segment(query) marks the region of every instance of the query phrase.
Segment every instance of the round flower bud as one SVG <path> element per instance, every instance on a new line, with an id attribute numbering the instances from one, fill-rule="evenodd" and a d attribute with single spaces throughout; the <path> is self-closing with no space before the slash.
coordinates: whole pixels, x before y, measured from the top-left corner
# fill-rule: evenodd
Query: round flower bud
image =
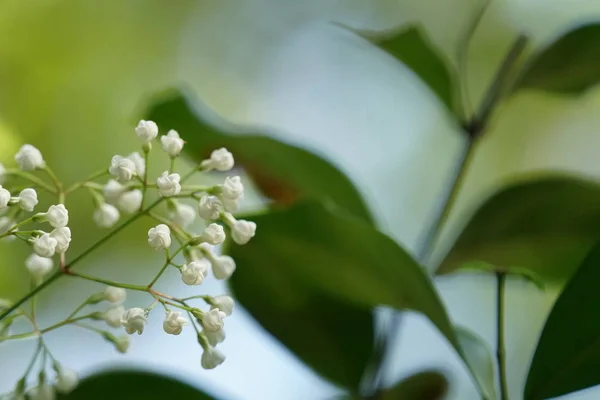
<path id="1" fill-rule="evenodd" d="M 114 176 L 120 181 L 129 181 L 137 172 L 137 170 L 134 162 L 128 158 L 123 157 L 119 155 L 114 155 L 111 160 L 111 164 L 109 168 L 109 173 Z"/>
<path id="2" fill-rule="evenodd" d="M 216 279 L 222 280 L 227 279 L 232 275 L 236 268 L 235 260 L 229 256 L 222 256 L 214 257 L 211 261 L 213 273 Z"/>
<path id="3" fill-rule="evenodd" d="M 73 370 L 62 367 L 57 368 L 57 374 L 55 386 L 57 392 L 61 393 L 66 394 L 74 390 L 77 385 L 79 381 L 77 373 Z"/>
<path id="4" fill-rule="evenodd" d="M 201 366 L 205 369 L 213 369 L 222 364 L 226 359 L 225 355 L 218 350 L 212 347 L 208 347 L 204 349 L 201 359 Z"/>
<path id="5" fill-rule="evenodd" d="M 156 181 L 159 192 L 161 196 L 166 197 L 174 196 L 180 193 L 181 189 L 180 180 L 180 175 L 176 173 L 170 174 L 166 171 L 161 174 L 161 176 Z"/>
<path id="6" fill-rule="evenodd" d="M 239 176 L 234 176 L 232 177 L 227 177 L 221 187 L 222 188 L 221 197 L 234 200 L 242 198 L 244 194 L 244 187 Z"/>
<path id="7" fill-rule="evenodd" d="M 18 198 L 21 209 L 31 212 L 38 203 L 37 192 L 31 188 L 27 188 L 22 190 L 19 194 Z"/>
<path id="8" fill-rule="evenodd" d="M 186 228 L 193 223 L 196 217 L 196 213 L 194 207 L 187 204 L 180 203 L 176 203 L 174 210 L 169 213 L 169 217 L 171 221 L 182 228 Z"/>
<path id="9" fill-rule="evenodd" d="M 212 152 L 207 164 L 211 168 L 220 171 L 227 171 L 231 170 L 234 166 L 234 159 L 232 153 L 225 148 L 220 148 Z"/>
<path id="10" fill-rule="evenodd" d="M 42 279 L 52 270 L 53 266 L 53 260 L 50 258 L 42 257 L 37 254 L 33 253 L 26 259 L 25 264 L 27 269 L 33 278 L 37 281 Z"/>
<path id="11" fill-rule="evenodd" d="M 160 138 L 163 151 L 167 153 L 172 157 L 178 156 L 180 153 L 184 145 L 184 141 L 180 137 L 178 133 L 174 130 L 170 130 L 166 135 L 164 135 Z"/>
<path id="12" fill-rule="evenodd" d="M 171 243 L 170 228 L 164 224 L 160 224 L 155 227 L 150 229 L 148 232 L 148 244 L 156 250 L 164 250 L 170 247 Z"/>
<path id="13" fill-rule="evenodd" d="M 135 127 L 135 132 L 137 136 L 144 144 L 148 144 L 156 138 L 158 134 L 158 127 L 156 123 L 152 121 L 141 120 L 136 128 Z"/>
<path id="14" fill-rule="evenodd" d="M 144 157 L 138 152 L 134 152 L 129 155 L 126 157 L 134 163 L 137 174 L 137 175 L 142 176 L 144 175 L 146 166 Z"/>
<path id="15" fill-rule="evenodd" d="M 229 316 L 231 315 L 235 304 L 233 298 L 227 295 L 220 295 L 212 298 L 210 302 L 212 309 L 216 309 L 215 308 Z"/>
<path id="16" fill-rule="evenodd" d="M 256 225 L 254 222 L 243 220 L 237 220 L 231 228 L 231 235 L 233 240 L 238 244 L 243 245 L 248 243 L 252 237 L 254 237 L 256 230 Z"/>
<path id="17" fill-rule="evenodd" d="M 107 228 L 111 227 L 116 224 L 120 216 L 118 210 L 115 206 L 105 203 L 99 206 L 95 211 L 93 215 L 93 219 L 98 226 L 102 228 Z"/>
<path id="18" fill-rule="evenodd" d="M 191 262 L 183 266 L 180 271 L 181 271 L 182 279 L 184 283 L 191 286 L 194 285 L 198 285 L 202 284 L 205 277 L 207 276 L 210 263 L 207 259 L 203 258 L 198 260 Z"/>
<path id="19" fill-rule="evenodd" d="M 4 208 L 8 206 L 11 199 L 11 193 L 0 185 L 0 208 Z"/>
<path id="20" fill-rule="evenodd" d="M 226 337 L 225 330 L 221 330 L 217 332 L 210 332 L 204 331 L 204 334 L 208 341 L 211 346 L 216 346 L 224 341 Z"/>
<path id="21" fill-rule="evenodd" d="M 139 210 L 142 203 L 143 195 L 142 191 L 137 189 L 125 193 L 121 195 L 118 201 L 118 206 L 123 212 L 131 214 Z"/>
<path id="22" fill-rule="evenodd" d="M 103 194 L 106 201 L 114 205 L 125 191 L 126 187 L 114 179 L 110 179 L 105 185 L 103 189 Z"/>
<path id="23" fill-rule="evenodd" d="M 69 216 L 68 211 L 62 203 L 57 205 L 51 205 L 48 210 L 46 214 L 47 221 L 54 227 L 57 228 L 66 227 L 69 220 Z"/>
<path id="24" fill-rule="evenodd" d="M 28 396 L 28 399 L 33 400 L 55 400 L 56 396 L 55 392 L 54 387 L 46 382 L 41 382 L 38 386 L 32 389 Z"/>
<path id="25" fill-rule="evenodd" d="M 68 249 L 71 239 L 71 232 L 70 228 L 66 227 L 61 227 L 53 230 L 49 235 L 56 240 L 57 244 L 55 250 L 55 252 L 60 254 L 64 253 Z"/>
<path id="26" fill-rule="evenodd" d="M 166 333 L 174 335 L 178 335 L 182 332 L 183 326 L 189 322 L 186 318 L 182 317 L 180 312 L 168 311 L 165 319 L 163 323 L 163 328 Z"/>
<path id="27" fill-rule="evenodd" d="M 225 313 L 217 309 L 212 309 L 203 314 L 201 318 L 201 322 L 203 329 L 209 332 L 216 332 L 220 331 L 223 327 L 224 323 L 223 319 L 227 316 Z"/>
<path id="28" fill-rule="evenodd" d="M 102 314 L 102 318 L 109 326 L 117 328 L 121 326 L 121 321 L 125 312 L 124 306 L 118 305 L 110 308 Z"/>
<path id="29" fill-rule="evenodd" d="M 35 147 L 29 144 L 24 144 L 15 155 L 15 160 L 19 166 L 20 170 L 27 171 L 45 167 L 45 163 L 42 155 L 40 151 Z"/>
<path id="30" fill-rule="evenodd" d="M 199 202 L 198 209 L 198 213 L 201 218 L 205 220 L 215 220 L 219 218 L 220 214 L 223 210 L 223 205 L 217 196 L 208 196 L 206 195 L 201 197 Z"/>
<path id="31" fill-rule="evenodd" d="M 106 300 L 112 303 L 118 304 L 123 302 L 126 298 L 127 294 L 125 289 L 112 286 L 107 286 L 104 291 L 104 293 Z"/>
<path id="32" fill-rule="evenodd" d="M 223 227 L 220 225 L 215 223 L 211 223 L 211 224 L 207 226 L 202 234 L 202 239 L 206 242 L 212 245 L 219 245 L 225 241 L 226 237 Z"/>
<path id="33" fill-rule="evenodd" d="M 125 329 L 128 334 L 138 333 L 138 336 L 142 334 L 145 326 L 146 320 L 146 313 L 144 309 L 138 308 L 132 308 L 125 311 L 121 320 L 121 323 Z"/>
<path id="34" fill-rule="evenodd" d="M 56 248 L 58 243 L 56 239 L 51 237 L 49 233 L 44 233 L 40 236 L 38 236 L 29 240 L 33 243 L 33 249 L 35 253 L 41 257 L 50 258 L 55 254 Z"/>

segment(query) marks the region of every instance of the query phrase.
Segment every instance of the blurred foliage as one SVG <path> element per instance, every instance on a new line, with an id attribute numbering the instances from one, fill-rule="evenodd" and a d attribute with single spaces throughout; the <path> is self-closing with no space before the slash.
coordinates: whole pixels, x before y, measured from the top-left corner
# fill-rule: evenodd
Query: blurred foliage
<path id="1" fill-rule="evenodd" d="M 381 400 L 443 400 L 446 396 L 448 391 L 449 385 L 448 381 L 444 375 L 436 371 L 424 371 L 410 376 L 403 380 L 393 387 L 385 390 Z"/>

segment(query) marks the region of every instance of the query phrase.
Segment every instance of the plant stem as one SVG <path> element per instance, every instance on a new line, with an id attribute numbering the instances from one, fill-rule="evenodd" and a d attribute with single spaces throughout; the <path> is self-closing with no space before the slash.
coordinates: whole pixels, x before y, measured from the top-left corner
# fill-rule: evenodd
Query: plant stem
<path id="1" fill-rule="evenodd" d="M 508 387 L 506 373 L 506 361 L 505 338 L 504 332 L 505 298 L 505 292 L 506 274 L 503 272 L 496 272 L 497 282 L 497 346 L 496 353 L 500 386 L 500 400 L 508 400 Z"/>
<path id="2" fill-rule="evenodd" d="M 144 147 L 143 151 L 144 155 L 144 164 L 145 166 L 144 171 L 144 175 L 142 183 L 143 184 L 142 191 L 142 200 L 140 204 L 140 212 L 143 208 L 145 202 L 148 185 L 148 171 L 149 167 L 148 163 L 149 155 L 150 148 L 148 148 Z"/>
<path id="3" fill-rule="evenodd" d="M 14 175 L 22 178 L 28 180 L 36 185 L 52 194 L 57 194 L 54 188 L 46 183 L 36 176 L 30 173 L 11 168 L 6 170 L 5 173 L 6 174 Z"/>
<path id="4" fill-rule="evenodd" d="M 143 291 L 147 292 L 148 288 L 145 286 L 129 284 L 113 281 L 85 274 L 78 272 L 73 271 L 69 271 L 68 275 L 99 283 L 105 284 L 111 286 L 137 291 Z"/>
<path id="5" fill-rule="evenodd" d="M 84 180 L 76 183 L 69 187 L 65 192 L 67 195 L 76 190 L 82 187 L 86 186 L 86 184 L 90 183 L 94 180 L 108 174 L 108 170 L 104 169 L 93 174 Z"/>

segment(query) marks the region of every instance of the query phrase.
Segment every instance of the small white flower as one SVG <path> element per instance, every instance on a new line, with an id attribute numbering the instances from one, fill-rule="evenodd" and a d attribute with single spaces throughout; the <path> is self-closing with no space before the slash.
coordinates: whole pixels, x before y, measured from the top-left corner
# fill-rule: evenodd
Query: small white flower
<path id="1" fill-rule="evenodd" d="M 161 176 L 156 181 L 159 191 L 160 195 L 164 197 L 168 197 L 173 196 L 179 194 L 181 190 L 180 179 L 180 175 L 176 173 L 170 174 L 166 171 L 161 174 Z"/>
<path id="2" fill-rule="evenodd" d="M 239 176 L 235 176 L 233 177 L 227 177 L 224 182 L 221 186 L 221 191 L 220 198 L 225 208 L 230 211 L 234 211 L 238 209 L 239 203 L 243 200 L 244 196 L 244 187 Z"/>
<path id="3" fill-rule="evenodd" d="M 5 164 L 0 163 L 0 184 L 2 184 L 5 182 L 6 176 L 6 169 L 4 165 Z"/>
<path id="4" fill-rule="evenodd" d="M 111 227 L 116 224 L 119 219 L 120 215 L 118 209 L 114 206 L 110 204 L 104 203 L 99 206 L 94 212 L 93 219 L 98 226 L 102 228 L 107 228 Z"/>
<path id="5" fill-rule="evenodd" d="M 194 207 L 187 204 L 179 203 L 175 203 L 175 209 L 169 213 L 169 219 L 174 223 L 182 228 L 186 228 L 193 223 L 196 217 L 196 213 Z"/>
<path id="6" fill-rule="evenodd" d="M 129 155 L 126 157 L 134 163 L 136 171 L 139 176 L 143 176 L 145 172 L 146 166 L 144 157 L 138 152 L 134 152 Z"/>
<path id="7" fill-rule="evenodd" d="M 72 391 L 78 385 L 79 381 L 77 373 L 73 370 L 62 367 L 58 367 L 57 374 L 55 386 L 57 392 L 61 393 L 66 394 Z"/>
<path id="8" fill-rule="evenodd" d="M 42 279 L 52 270 L 53 266 L 53 260 L 50 258 L 42 257 L 37 254 L 33 253 L 26 259 L 25 264 L 27 269 L 33 278 L 38 281 Z"/>
<path id="9" fill-rule="evenodd" d="M 224 341 L 226 337 L 225 331 L 223 329 L 217 332 L 210 332 L 204 331 L 204 334 L 206 337 L 211 346 L 216 346 Z"/>
<path id="10" fill-rule="evenodd" d="M 31 212 L 38 203 L 37 192 L 31 188 L 27 188 L 22 190 L 19 194 L 18 199 L 21 209 Z"/>
<path id="11" fill-rule="evenodd" d="M 210 196 L 204 195 L 206 196 L 201 197 L 199 202 L 198 209 L 198 213 L 201 218 L 205 220 L 214 220 L 219 218 L 220 214 L 223 210 L 223 205 L 217 196 Z"/>
<path id="12" fill-rule="evenodd" d="M 202 284 L 204 279 L 207 275 L 210 267 L 210 263 L 207 259 L 203 258 L 198 260 L 193 261 L 185 265 L 181 269 L 182 281 L 188 285 L 198 285 Z"/>
<path id="13" fill-rule="evenodd" d="M 66 227 L 69 220 L 69 216 L 68 211 L 62 203 L 57 205 L 51 205 L 46 213 L 46 217 L 48 221 L 53 227 L 57 228 Z"/>
<path id="14" fill-rule="evenodd" d="M 202 234 L 202 239 L 208 243 L 212 245 L 218 245 L 224 242 L 226 236 L 223 228 L 220 224 L 212 223 L 207 226 Z"/>
<path id="15" fill-rule="evenodd" d="M 235 260 L 229 256 L 222 256 L 214 257 L 211 261 L 213 273 L 215 277 L 220 280 L 228 279 L 232 275 L 236 268 Z"/>
<path id="16" fill-rule="evenodd" d="M 211 304 L 211 308 L 215 308 L 223 312 L 228 316 L 231 316 L 235 303 L 233 298 L 227 295 L 220 295 L 212 298 L 210 304 Z"/>
<path id="17" fill-rule="evenodd" d="M 7 207 L 11 199 L 11 193 L 0 185 L 0 208 L 4 208 Z"/>
<path id="18" fill-rule="evenodd" d="M 186 318 L 182 317 L 180 312 L 168 311 L 165 319 L 163 323 L 163 328 L 166 333 L 174 335 L 178 335 L 182 332 L 183 326 L 189 322 Z"/>
<path id="19" fill-rule="evenodd" d="M 50 234 L 51 238 L 53 238 L 58 242 L 55 249 L 56 253 L 62 254 L 67 250 L 71 241 L 71 232 L 70 228 L 66 227 L 61 227 L 53 230 Z"/>
<path id="20" fill-rule="evenodd" d="M 160 224 L 155 227 L 151 228 L 148 232 L 148 244 L 156 250 L 164 250 L 170 247 L 171 243 L 170 228 L 164 224 Z"/>
<path id="21" fill-rule="evenodd" d="M 38 236 L 29 240 L 33 243 L 33 249 L 35 253 L 41 257 L 50 258 L 55 254 L 56 248 L 58 243 L 56 239 L 51 237 L 49 233 L 44 233 L 40 236 Z"/>
<path id="22" fill-rule="evenodd" d="M 250 221 L 242 220 L 237 220 L 231 227 L 231 235 L 233 240 L 238 244 L 243 245 L 248 243 L 251 238 L 255 236 L 256 228 L 256 223 Z"/>
<path id="23" fill-rule="evenodd" d="M 56 396 L 55 392 L 54 387 L 47 383 L 48 382 L 43 382 L 38 386 L 31 391 L 28 398 L 31 400 L 55 400 Z"/>
<path id="24" fill-rule="evenodd" d="M 103 319 L 109 326 L 117 328 L 121 326 L 121 321 L 125 312 L 125 308 L 121 305 L 117 305 L 110 308 L 103 313 L 102 316 Z"/>
<path id="25" fill-rule="evenodd" d="M 138 336 L 142 334 L 145 326 L 146 320 L 146 313 L 144 309 L 138 308 L 132 308 L 125 311 L 121 320 L 121 323 L 125 329 L 128 334 L 138 333 Z"/>
<path id="26" fill-rule="evenodd" d="M 204 330 L 211 332 L 216 332 L 220 331 L 223 327 L 224 323 L 223 319 L 227 316 L 225 313 L 217 309 L 212 309 L 203 314 L 201 320 L 202 325 Z"/>
<path id="27" fill-rule="evenodd" d="M 225 148 L 220 148 L 212 152 L 210 158 L 203 162 L 203 166 L 220 171 L 227 171 L 231 170 L 234 166 L 234 158 L 231 152 L 230 152 Z"/>
<path id="28" fill-rule="evenodd" d="M 123 302 L 126 298 L 127 293 L 125 289 L 112 286 L 107 286 L 104 291 L 104 293 L 106 300 L 112 303 L 118 304 Z"/>
<path id="29" fill-rule="evenodd" d="M 29 144 L 24 144 L 15 155 L 15 160 L 19 166 L 20 170 L 27 171 L 45 167 L 45 163 L 42 155 L 40 151 L 35 147 Z"/>
<path id="30" fill-rule="evenodd" d="M 161 140 L 162 149 L 172 157 L 179 155 L 184 145 L 184 141 L 180 137 L 178 133 L 174 130 L 170 130 L 166 135 L 161 136 L 160 140 Z"/>
<path id="31" fill-rule="evenodd" d="M 226 359 L 225 355 L 218 350 L 214 348 L 209 346 L 210 347 L 205 348 L 202 355 L 201 360 L 201 366 L 205 369 L 213 369 L 222 364 Z"/>
<path id="32" fill-rule="evenodd" d="M 158 127 L 156 123 L 152 121 L 141 120 L 138 124 L 139 125 L 135 128 L 135 132 L 138 137 L 144 144 L 148 144 L 157 137 L 158 133 Z"/>
<path id="33" fill-rule="evenodd" d="M 138 211 L 142 203 L 143 195 L 141 190 L 136 189 L 122 194 L 118 201 L 118 205 L 121 210 L 127 213 L 131 214 Z"/>
<path id="34" fill-rule="evenodd" d="M 137 172 L 136 166 L 134 162 L 128 158 L 123 157 L 119 155 L 114 155 L 111 160 L 111 165 L 109 168 L 109 173 L 114 176 L 120 181 L 129 181 Z"/>
<path id="35" fill-rule="evenodd" d="M 117 202 L 120 197 L 125 191 L 126 187 L 114 179 L 110 179 L 105 185 L 103 189 L 103 194 L 107 202 L 113 204 Z"/>
<path id="36" fill-rule="evenodd" d="M 129 348 L 130 344 L 130 340 L 129 336 L 125 335 L 121 335 L 117 337 L 116 336 L 115 344 L 118 351 L 123 354 L 127 352 Z"/>

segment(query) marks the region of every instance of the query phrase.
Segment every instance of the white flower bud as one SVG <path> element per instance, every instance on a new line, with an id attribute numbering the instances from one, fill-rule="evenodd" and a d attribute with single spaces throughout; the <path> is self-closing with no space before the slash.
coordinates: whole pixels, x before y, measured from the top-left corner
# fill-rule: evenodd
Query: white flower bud
<path id="1" fill-rule="evenodd" d="M 42 257 L 37 254 L 33 253 L 26 259 L 25 264 L 27 269 L 33 278 L 37 281 L 42 279 L 52 270 L 53 266 L 53 260 L 50 258 Z"/>
<path id="2" fill-rule="evenodd" d="M 18 199 L 21 209 L 31 212 L 38 203 L 37 192 L 31 188 L 27 188 L 22 190 L 19 194 Z"/>
<path id="3" fill-rule="evenodd" d="M 220 295 L 212 298 L 210 302 L 211 308 L 215 309 L 215 308 L 229 316 L 231 315 L 235 304 L 233 298 L 227 295 Z"/>
<path id="4" fill-rule="evenodd" d="M 201 322 L 204 330 L 211 332 L 216 332 L 220 331 L 223 327 L 224 323 L 223 319 L 227 316 L 225 313 L 217 309 L 212 309 L 203 314 L 201 318 Z"/>
<path id="5" fill-rule="evenodd" d="M 160 138 L 163 151 L 167 153 L 172 157 L 178 156 L 180 153 L 184 145 L 184 141 L 180 137 L 178 133 L 174 130 L 169 130 L 168 135 L 164 135 Z"/>
<path id="6" fill-rule="evenodd" d="M 119 219 L 120 215 L 118 210 L 115 206 L 105 203 L 99 206 L 94 212 L 93 219 L 98 226 L 102 228 L 107 228 L 111 227 L 117 223 Z"/>
<path id="7" fill-rule="evenodd" d="M 203 332 L 211 346 L 216 346 L 224 341 L 226 337 L 225 330 L 221 330 L 217 332 L 209 332 L 205 331 Z"/>
<path id="8" fill-rule="evenodd" d="M 19 166 L 20 170 L 27 171 L 45 167 L 45 163 L 42 155 L 40 151 L 35 147 L 29 144 L 24 144 L 15 155 L 15 160 Z"/>
<path id="9" fill-rule="evenodd" d="M 238 199 L 243 197 L 244 193 L 244 187 L 239 176 L 235 176 L 231 177 L 227 177 L 221 187 L 222 191 L 221 196 L 228 199 Z"/>
<path id="10" fill-rule="evenodd" d="M 132 308 L 125 311 L 121 320 L 121 323 L 125 329 L 128 334 L 138 333 L 138 336 L 142 334 L 145 326 L 146 320 L 146 313 L 144 309 L 138 308 Z"/>
<path id="11" fill-rule="evenodd" d="M 198 285 L 202 284 L 204 279 L 207 275 L 210 267 L 210 263 L 207 259 L 203 258 L 198 260 L 190 262 L 182 267 L 180 271 L 181 271 L 182 279 L 184 283 L 191 286 L 194 285 Z"/>
<path id="12" fill-rule="evenodd" d="M 57 374 L 55 386 L 57 392 L 61 393 L 66 394 L 70 392 L 75 389 L 79 382 L 78 376 L 76 372 L 72 370 L 62 367 L 58 367 Z"/>
<path id="13" fill-rule="evenodd" d="M 181 190 L 180 179 L 180 175 L 176 173 L 170 174 L 166 171 L 161 174 L 161 176 L 156 181 L 159 191 L 160 195 L 164 197 L 168 197 L 173 196 L 179 194 Z"/>
<path id="14" fill-rule="evenodd" d="M 103 189 L 103 194 L 107 202 L 114 204 L 117 202 L 120 197 L 125 191 L 126 187 L 114 179 L 110 179 L 105 185 Z"/>
<path id="15" fill-rule="evenodd" d="M 231 228 L 233 230 L 231 231 L 232 239 L 238 244 L 243 245 L 248 243 L 251 238 L 255 236 L 256 228 L 256 223 L 250 221 L 242 220 L 237 220 Z"/>
<path id="16" fill-rule="evenodd" d="M 219 148 L 221 149 L 214 150 L 211 154 L 210 159 L 204 161 L 203 166 L 220 171 L 227 171 L 231 170 L 234 166 L 234 159 L 232 153 L 225 148 Z"/>
<path id="17" fill-rule="evenodd" d="M 57 205 L 51 205 L 48 210 L 46 214 L 47 221 L 54 227 L 57 228 L 66 227 L 69 220 L 69 216 L 68 211 L 62 203 Z"/>
<path id="18" fill-rule="evenodd" d="M 109 168 L 109 173 L 114 176 L 120 181 L 129 181 L 137 172 L 136 166 L 134 162 L 128 158 L 123 157 L 119 155 L 114 155 L 111 160 L 111 165 Z"/>
<path id="19" fill-rule="evenodd" d="M 35 253 L 41 257 L 50 258 L 55 254 L 56 248 L 58 243 L 56 239 L 51 237 L 49 233 L 44 233 L 40 236 L 38 236 L 29 240 L 33 243 L 33 249 Z"/>
<path id="20" fill-rule="evenodd" d="M 180 312 L 168 311 L 165 319 L 163 323 L 163 328 L 166 333 L 174 335 L 178 335 L 182 332 L 183 326 L 189 322 L 186 318 L 182 317 Z"/>
<path id="21" fill-rule="evenodd" d="M 157 137 L 158 133 L 158 127 L 156 123 L 152 121 L 141 120 L 138 124 L 139 125 L 135 128 L 135 132 L 138 137 L 144 144 L 148 144 Z"/>
<path id="22" fill-rule="evenodd" d="M 175 207 L 176 208 L 169 213 L 169 219 L 174 223 L 182 228 L 186 228 L 193 223 L 196 217 L 196 213 L 194 207 L 187 204 L 180 203 L 176 203 Z"/>
<path id="23" fill-rule="evenodd" d="M 124 334 L 113 339 L 115 339 L 113 342 L 115 345 L 118 351 L 123 354 L 127 352 L 129 348 L 130 344 L 130 338 L 129 336 Z"/>
<path id="24" fill-rule="evenodd" d="M 223 227 L 220 225 L 215 223 L 211 223 L 211 224 L 207 226 L 202 234 L 202 239 L 208 243 L 212 245 L 219 245 L 225 241 L 226 237 Z"/>
<path id="25" fill-rule="evenodd" d="M 225 355 L 218 350 L 212 347 L 208 347 L 204 349 L 201 359 L 201 366 L 205 369 L 213 369 L 222 364 L 226 359 Z"/>
<path id="26" fill-rule="evenodd" d="M 219 218 L 220 214 L 223 210 L 223 205 L 217 196 L 208 196 L 204 195 L 206 196 L 201 197 L 199 202 L 198 209 L 198 213 L 201 218 L 205 220 L 215 220 Z"/>
<path id="27" fill-rule="evenodd" d="M 164 224 L 160 224 L 155 227 L 150 229 L 148 232 L 148 244 L 156 250 L 164 250 L 170 247 L 171 243 L 170 228 Z"/>
<path id="28" fill-rule="evenodd" d="M 30 393 L 28 398 L 31 400 L 55 400 L 56 396 L 55 392 L 54 387 L 49 384 L 45 382 L 41 382 L 37 387 L 32 389 Z"/>
<path id="29" fill-rule="evenodd" d="M 118 305 L 110 308 L 101 315 L 103 319 L 109 326 L 117 328 L 121 326 L 121 321 L 125 312 L 124 306 Z"/>
<path id="30" fill-rule="evenodd" d="M 222 256 L 214 257 L 211 261 L 213 273 L 216 279 L 222 280 L 227 279 L 232 275 L 236 268 L 235 260 L 229 256 Z"/>
<path id="31" fill-rule="evenodd" d="M 126 157 L 134 163 L 137 174 L 137 175 L 142 176 L 144 175 L 146 167 L 145 159 L 144 158 L 139 152 L 134 152 L 129 155 Z"/>
<path id="32" fill-rule="evenodd" d="M 125 289 L 112 286 L 107 286 L 104 291 L 104 293 L 106 300 L 112 303 L 118 304 L 123 302 L 126 298 L 127 294 Z"/>
<path id="33" fill-rule="evenodd" d="M 64 253 L 68 249 L 71 239 L 71 232 L 70 228 L 66 227 L 61 227 L 53 230 L 49 235 L 56 240 L 57 244 L 55 248 L 55 252 L 60 254 Z"/>
<path id="34" fill-rule="evenodd" d="M 136 212 L 140 209 L 141 203 L 142 205 L 143 194 L 141 190 L 136 189 L 122 194 L 118 201 L 118 206 L 123 212 L 131 214 Z"/>
<path id="35" fill-rule="evenodd" d="M 4 208 L 7 207 L 11 199 L 11 193 L 0 185 L 0 208 Z"/>

